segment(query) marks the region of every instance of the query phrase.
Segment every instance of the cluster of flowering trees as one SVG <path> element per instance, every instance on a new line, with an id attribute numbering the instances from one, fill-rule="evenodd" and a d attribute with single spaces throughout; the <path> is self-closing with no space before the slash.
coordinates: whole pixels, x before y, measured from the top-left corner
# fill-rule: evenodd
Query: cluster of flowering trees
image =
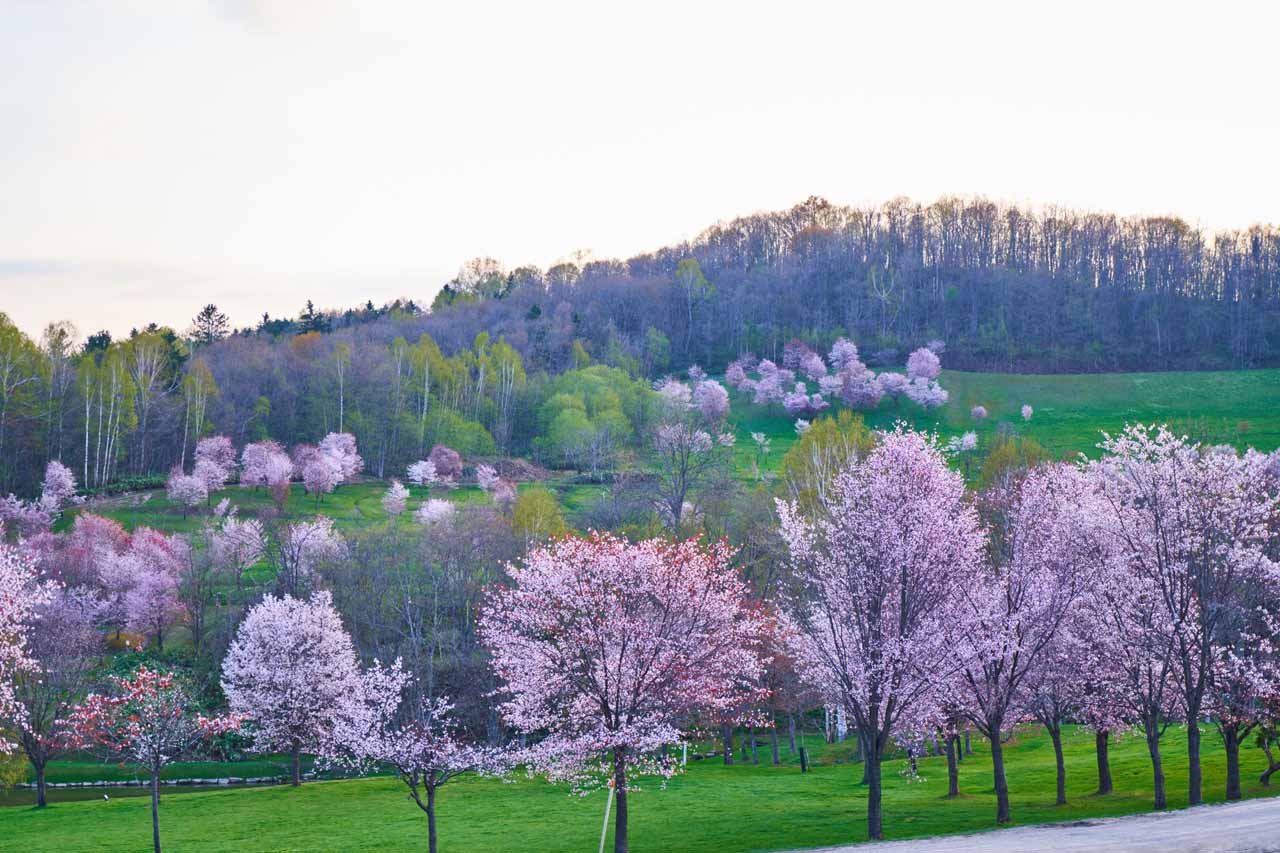
<path id="1" fill-rule="evenodd" d="M 1280 499 L 1272 461 L 1262 454 L 1198 446 L 1162 430 L 1133 427 L 1103 442 L 1104 457 L 1094 462 L 1042 465 L 998 484 L 974 503 L 966 498 L 960 475 L 948 469 L 936 439 L 900 428 L 881 435 L 875 449 L 853 459 L 807 512 L 796 502 L 779 503 L 783 535 L 804 594 L 795 599 L 789 615 L 790 641 L 801 676 L 833 706 L 847 710 L 868 757 L 868 833 L 881 836 L 879 757 L 893 740 L 914 751 L 922 740 L 969 726 L 990 740 L 999 823 L 1011 819 L 1001 746 L 1015 723 L 1037 719 L 1047 727 L 1057 752 L 1059 801 L 1066 800 L 1060 725 L 1073 719 L 1097 730 L 1101 789 L 1110 789 L 1105 745 L 1110 731 L 1135 726 L 1143 731 L 1152 757 L 1156 808 L 1166 805 L 1159 739 L 1172 719 L 1187 722 L 1190 803 L 1201 801 L 1200 722 L 1207 716 L 1216 722 L 1228 754 L 1227 798 L 1240 797 L 1238 750 L 1244 735 L 1262 723 L 1280 691 L 1280 657 L 1271 643 L 1280 610 Z"/>
<path id="2" fill-rule="evenodd" d="M 851 409 L 874 410 L 886 396 L 895 399 L 904 396 L 926 409 L 938 408 L 947 402 L 949 395 L 937 381 L 941 368 L 939 357 L 933 349 L 923 347 L 911 353 L 907 361 L 906 375 L 888 371 L 877 375 L 864 364 L 854 343 L 844 338 L 838 338 L 833 345 L 826 360 L 802 342 L 792 341 L 785 346 L 782 367 L 767 359 L 757 361 L 750 355 L 741 356 L 730 364 L 726 372 L 726 382 L 744 393 L 751 393 L 757 405 L 781 404 L 791 417 L 811 417 L 830 407 L 829 397 L 836 397 Z M 797 373 L 818 385 L 818 393 L 810 394 L 805 381 L 797 381 Z M 748 376 L 751 371 L 758 375 L 754 380 Z M 938 341 L 932 344 L 941 351 Z"/>

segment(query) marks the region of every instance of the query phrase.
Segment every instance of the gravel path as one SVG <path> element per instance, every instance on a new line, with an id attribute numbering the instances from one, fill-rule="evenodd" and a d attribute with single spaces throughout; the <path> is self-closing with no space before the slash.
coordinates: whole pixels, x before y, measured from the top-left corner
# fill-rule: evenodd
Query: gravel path
<path id="1" fill-rule="evenodd" d="M 1143 853 L 1275 853 L 1280 850 L 1280 800 L 1268 797 L 1240 803 L 1204 806 L 1163 813 L 1014 828 L 970 835 L 826 848 L 806 853 L 907 853 L 958 853 L 962 851 L 982 851 L 986 853 L 1023 853 L 1027 851 L 1054 851 L 1058 853 L 1082 853 L 1086 851 L 1137 851 Z"/>

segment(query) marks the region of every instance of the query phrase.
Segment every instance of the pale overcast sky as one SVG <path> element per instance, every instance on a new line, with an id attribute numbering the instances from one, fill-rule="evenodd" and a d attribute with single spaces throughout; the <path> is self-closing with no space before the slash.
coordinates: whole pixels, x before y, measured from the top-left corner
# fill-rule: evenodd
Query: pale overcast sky
<path id="1" fill-rule="evenodd" d="M 878 202 L 903 194 L 925 202 L 950 193 L 1132 213 L 1175 213 L 1215 229 L 1280 219 L 1280 111 L 1276 110 L 1276 5 L 1199 4 L 1185 13 L 1174 3 L 643 3 L 340 2 L 336 0 L 0 0 L 0 309 L 33 334 L 50 320 L 71 319 L 83 333 L 105 327 L 117 333 L 152 320 L 184 328 L 200 305 L 215 301 L 241 326 L 262 314 L 294 315 L 306 299 L 340 307 L 403 295 L 425 300 L 470 256 L 545 265 L 582 248 L 598 256 L 625 256 L 695 235 L 712 222 L 821 195 L 840 203 Z"/>

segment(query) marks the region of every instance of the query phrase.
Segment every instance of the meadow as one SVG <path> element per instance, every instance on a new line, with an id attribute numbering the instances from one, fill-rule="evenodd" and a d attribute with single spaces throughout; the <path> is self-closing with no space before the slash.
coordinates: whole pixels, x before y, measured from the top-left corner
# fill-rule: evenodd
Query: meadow
<path id="1" fill-rule="evenodd" d="M 804 738 L 813 761 L 807 774 L 783 743 L 781 767 L 769 766 L 766 749 L 760 752 L 761 763 L 724 766 L 719 757 L 693 761 L 663 789 L 651 779 L 631 799 L 631 842 L 633 850 L 677 850 L 704 853 L 779 850 L 865 841 L 866 787 L 859 784 L 862 768 L 851 761 L 851 742 L 827 745 L 811 733 Z M 396 850 L 425 848 L 425 820 L 396 779 L 376 777 L 224 791 L 201 789 L 162 794 L 162 830 L 167 847 L 203 851 Z M 512 782 L 465 777 L 444 787 L 438 800 L 442 851 L 551 851 L 596 849 L 605 805 L 602 791 L 578 798 L 565 789 L 519 776 Z M 1053 750 L 1049 740 L 1032 727 L 1022 727 L 1005 749 L 1015 825 L 1131 814 L 1151 809 L 1150 765 L 1141 737 L 1125 737 L 1111 745 L 1114 793 L 1098 797 L 1092 734 L 1071 728 L 1065 736 L 1068 804 L 1054 806 Z M 904 775 L 905 761 L 897 757 L 884 762 L 886 838 L 903 838 L 994 829 L 995 800 L 986 742 L 974 739 L 974 754 L 961 763 L 961 797 L 946 799 L 946 764 L 940 757 L 920 760 L 918 782 Z M 149 801 L 144 797 L 121 798 L 108 789 L 112 799 L 53 803 L 43 811 L 26 807 L 0 808 L 0 834 L 5 850 L 58 851 L 85 849 L 84 839 L 92 837 L 94 850 L 144 850 L 150 838 Z M 1186 806 L 1185 730 L 1174 725 L 1163 738 L 1171 808 Z M 1225 761 L 1217 733 L 1204 727 L 1205 800 L 1221 801 Z M 1243 749 L 1244 797 L 1271 795 L 1279 790 L 1257 784 L 1265 762 L 1259 749 Z M 60 763 L 50 769 L 54 781 L 72 768 Z"/>

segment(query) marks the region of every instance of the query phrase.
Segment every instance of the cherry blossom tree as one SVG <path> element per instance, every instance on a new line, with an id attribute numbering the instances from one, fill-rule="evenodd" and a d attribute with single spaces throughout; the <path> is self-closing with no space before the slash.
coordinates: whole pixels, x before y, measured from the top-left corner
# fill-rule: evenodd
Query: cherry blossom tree
<path id="1" fill-rule="evenodd" d="M 496 471 L 492 466 L 485 464 L 479 464 L 476 469 L 476 476 L 477 484 L 482 491 L 491 492 L 497 484 L 500 478 Z"/>
<path id="2" fill-rule="evenodd" d="M 980 422 L 986 419 L 988 415 L 988 412 L 985 406 L 980 405 L 976 405 L 971 408 L 970 414 L 973 420 Z"/>
<path id="3" fill-rule="evenodd" d="M 855 362 L 860 362 L 859 352 L 855 344 L 845 338 L 841 337 L 834 342 L 828 356 L 832 370 L 838 372 Z"/>
<path id="4" fill-rule="evenodd" d="M 69 744 L 75 749 L 98 749 L 125 762 L 143 767 L 150 775 L 153 846 L 155 853 L 161 853 L 159 814 L 159 775 L 165 766 L 190 754 L 193 748 L 206 738 L 236 730 L 240 721 L 235 715 L 207 718 L 199 712 L 190 691 L 171 674 L 140 667 L 132 676 L 112 676 L 113 690 L 108 694 L 91 694 L 69 714 L 66 723 Z"/>
<path id="5" fill-rule="evenodd" d="M 732 567 L 730 549 L 722 543 L 703 548 L 695 542 L 644 541 L 634 545 L 605 533 L 585 538 L 567 538 L 532 550 L 520 564 L 509 567 L 512 586 L 495 590 L 484 605 L 479 625 L 497 673 L 512 697 L 500 706 L 504 719 L 521 732 L 546 735 L 527 754 L 533 768 L 583 787 L 612 778 L 616 799 L 614 853 L 628 850 L 628 794 L 637 775 L 655 773 L 668 777 L 680 769 L 662 750 L 681 739 L 681 728 L 696 714 L 716 716 L 758 695 L 763 666 L 759 652 L 768 625 L 758 610 L 747 605 L 747 589 Z"/>
<path id="6" fill-rule="evenodd" d="M 904 374 L 886 371 L 877 375 L 877 382 L 881 387 L 883 394 L 895 402 L 905 395 L 910 382 L 909 378 Z"/>
<path id="7" fill-rule="evenodd" d="M 268 595 L 246 615 L 222 665 L 222 687 L 232 711 L 250 722 L 254 748 L 262 752 L 285 751 L 291 755 L 291 784 L 301 784 L 301 753 L 322 754 L 344 699 L 360 690 L 360 674 L 350 636 L 344 628 L 328 592 L 316 592 L 309 601 Z"/>
<path id="8" fill-rule="evenodd" d="M 746 371 L 741 363 L 735 361 L 728 366 L 725 373 L 725 380 L 731 387 L 738 388 L 747 380 Z"/>
<path id="9" fill-rule="evenodd" d="M 71 470 L 58 460 L 51 460 L 46 467 L 39 504 L 50 513 L 55 514 L 75 499 L 77 487 L 75 477 Z"/>
<path id="10" fill-rule="evenodd" d="M 903 392 L 906 397 L 922 407 L 929 410 L 940 407 L 946 404 L 949 398 L 949 394 L 939 383 L 921 378 L 913 378 L 905 387 Z"/>
<path id="11" fill-rule="evenodd" d="M 821 377 L 827 375 L 827 366 L 820 355 L 811 351 L 804 355 L 797 368 L 809 379 L 815 382 L 819 381 Z"/>
<path id="12" fill-rule="evenodd" d="M 381 501 L 383 509 L 391 516 L 399 516 L 406 510 L 409 491 L 399 480 L 393 480 L 390 486 L 384 494 Z"/>
<path id="13" fill-rule="evenodd" d="M 273 441 L 269 440 L 246 445 L 241 456 L 242 465 L 241 486 L 263 486 L 267 488 L 278 507 L 283 509 L 287 501 L 290 483 L 295 473 L 295 466 L 293 461 L 281 445 Z"/>
<path id="14" fill-rule="evenodd" d="M 182 506 L 184 519 L 188 512 L 206 501 L 209 494 L 207 485 L 205 481 L 196 476 L 182 473 L 180 469 L 175 469 L 169 476 L 166 486 L 168 498 Z"/>
<path id="15" fill-rule="evenodd" d="M 69 590 L 61 587 L 45 589 L 47 597 L 31 611 L 25 625 L 33 670 L 15 680 L 15 697 L 22 710 L 22 724 L 17 727 L 18 741 L 34 771 L 38 808 L 47 805 L 46 769 L 48 762 L 60 754 L 65 746 L 59 724 L 87 688 L 101 645 L 101 636 L 96 629 L 99 602 L 92 592 L 83 588 Z"/>
<path id="16" fill-rule="evenodd" d="M 270 440 L 263 441 L 246 444 L 241 453 L 241 470 L 240 484 L 247 487 L 260 486 L 268 486 L 270 482 L 267 474 L 270 461 L 274 456 L 288 456 L 284 448 L 277 442 Z"/>
<path id="17" fill-rule="evenodd" d="M 993 564 L 972 583 L 959 590 L 962 627 L 952 646 L 963 664 L 956 697 L 960 711 L 990 742 L 997 802 L 997 824 L 1011 820 L 1002 744 L 1011 727 L 1020 721 L 1027 679 L 1049 650 L 1106 554 L 1096 520 L 1104 504 L 1092 481 L 1073 466 L 1045 466 L 1027 473 L 1010 493 L 1003 490 L 987 500 L 994 533 Z M 1057 752 L 1061 755 L 1059 728 L 1050 728 Z"/>
<path id="18" fill-rule="evenodd" d="M 955 621 L 949 607 L 977 575 L 983 541 L 975 510 L 965 499 L 961 475 L 949 469 L 935 438 L 899 427 L 880 436 L 879 444 L 862 458 L 853 457 L 836 479 L 827 504 L 814 520 L 803 518 L 796 503 L 779 501 L 780 527 L 799 583 L 807 593 L 792 604 L 792 648 L 802 677 L 822 696 L 850 713 L 864 745 L 869 794 L 867 827 L 870 838 L 882 838 L 880 761 L 899 725 L 936 700 L 936 686 L 956 669 L 950 634 Z"/>
<path id="19" fill-rule="evenodd" d="M 439 480 L 434 463 L 429 460 L 420 460 L 411 464 L 406 471 L 409 482 L 419 486 L 429 487 Z"/>
<path id="20" fill-rule="evenodd" d="M 360 771 L 381 767 L 392 768 L 409 790 L 411 799 L 427 815 L 429 852 L 437 852 L 436 794 L 440 787 L 458 776 L 468 773 L 496 775 L 506 772 L 506 763 L 500 750 L 467 742 L 451 714 L 453 707 L 447 698 L 414 700 L 420 691 L 409 689 L 411 680 L 398 661 L 385 668 L 376 663 L 362 674 L 359 689 L 342 700 L 327 747 L 332 759 Z"/>
<path id="21" fill-rule="evenodd" d="M 233 511 L 224 516 L 219 526 L 211 530 L 208 537 L 211 559 L 216 570 L 232 575 L 237 590 L 241 590 L 245 571 L 262 559 L 266 552 L 266 537 L 262 524 L 256 519 L 239 519 Z"/>
<path id="22" fill-rule="evenodd" d="M 220 490 L 235 476 L 236 466 L 236 453 L 229 437 L 220 435 L 203 438 L 198 441 L 195 449 L 193 475 L 203 481 L 210 493 Z"/>
<path id="23" fill-rule="evenodd" d="M 334 456 L 326 453 L 316 453 L 311 455 L 302 468 L 302 474 L 305 491 L 315 496 L 317 510 L 322 496 L 333 492 L 344 478 L 341 460 Z"/>
<path id="24" fill-rule="evenodd" d="M 34 557 L 27 550 L 0 542 L 0 719 L 20 730 L 28 724 L 26 709 L 15 694 L 14 685 L 17 678 L 34 676 L 38 671 L 38 662 L 32 658 L 27 641 L 28 627 L 47 594 L 37 587 Z M 0 754 L 7 754 L 12 751 L 14 745 L 0 736 Z"/>
<path id="25" fill-rule="evenodd" d="M 1024 421 L 1029 422 L 1032 418 L 1034 411 L 1033 407 L 1028 404 L 1024 404 L 1020 410 L 1021 415 Z"/>
<path id="26" fill-rule="evenodd" d="M 913 380 L 922 380 L 929 381 L 936 380 L 941 370 L 940 360 L 934 351 L 926 347 L 922 347 L 912 352 L 908 357 L 906 367 L 908 377 Z"/>
<path id="27" fill-rule="evenodd" d="M 415 514 L 415 520 L 426 527 L 447 522 L 456 515 L 456 507 L 451 501 L 440 499 L 429 499 L 423 503 Z"/>
<path id="28" fill-rule="evenodd" d="M 156 567 L 142 563 L 123 597 L 128 627 L 133 631 L 154 638 L 158 649 L 163 649 L 163 640 L 168 629 L 185 618 L 188 612 L 180 597 L 179 585 L 180 577 L 177 572 L 167 567 Z"/>
<path id="29" fill-rule="evenodd" d="M 346 558 L 348 551 L 346 541 L 334 526 L 331 517 L 318 517 L 311 520 L 298 522 L 288 526 L 278 538 L 276 553 L 279 565 L 277 579 L 279 587 L 287 593 L 297 594 L 313 585 L 318 570 L 326 564 Z"/>
<path id="30" fill-rule="evenodd" d="M 364 463 L 357 449 L 356 439 L 351 433 L 341 432 L 336 433 L 332 432 L 327 434 L 318 446 L 319 452 L 337 461 L 340 474 L 340 482 L 348 482 L 364 469 Z"/>
<path id="31" fill-rule="evenodd" d="M 721 424 L 730 412 L 730 400 L 727 390 L 716 380 L 704 379 L 696 385 L 693 392 L 692 401 L 706 423 L 716 425 Z"/>
<path id="32" fill-rule="evenodd" d="M 678 528 L 683 519 L 691 497 L 700 489 L 724 474 L 729 460 L 729 448 L 733 445 L 732 435 L 726 433 L 714 438 L 711 434 L 685 419 L 661 424 L 654 433 L 653 446 L 658 465 L 654 482 L 665 520 L 673 530 Z"/>
<path id="33" fill-rule="evenodd" d="M 438 477 L 443 481 L 456 481 L 461 475 L 463 467 L 462 459 L 458 452 L 442 444 L 438 444 L 433 447 L 428 459 L 434 466 Z"/>

